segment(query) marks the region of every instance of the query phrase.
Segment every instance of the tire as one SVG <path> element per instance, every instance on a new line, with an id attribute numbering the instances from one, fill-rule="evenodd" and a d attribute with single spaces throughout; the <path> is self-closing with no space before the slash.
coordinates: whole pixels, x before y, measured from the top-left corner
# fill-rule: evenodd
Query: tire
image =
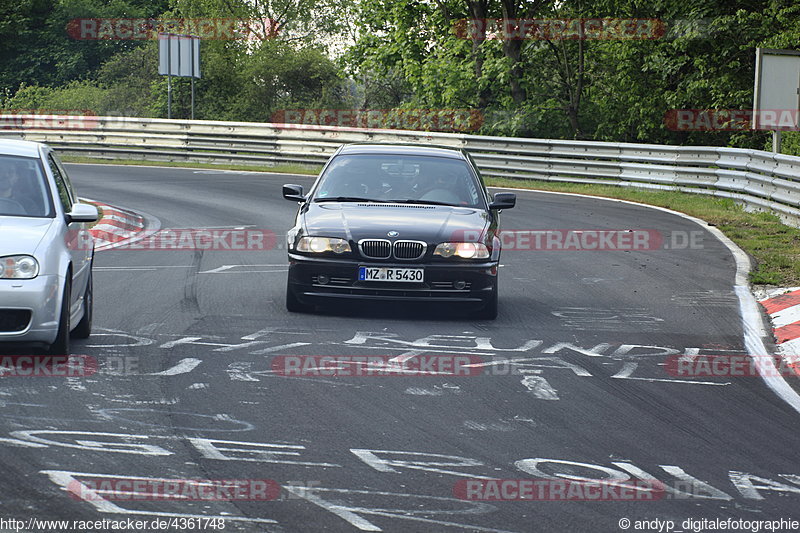
<path id="1" fill-rule="evenodd" d="M 89 338 L 91 334 L 93 314 L 93 276 L 90 264 L 89 276 L 84 294 L 84 316 L 73 330 L 71 334 L 73 338 L 84 339 Z"/>
<path id="2" fill-rule="evenodd" d="M 481 319 L 492 320 L 496 319 L 498 312 L 498 287 L 496 281 L 490 296 L 485 302 L 484 307 L 476 315 Z"/>
<path id="3" fill-rule="evenodd" d="M 289 312 L 296 313 L 303 313 L 311 311 L 313 308 L 313 306 L 301 303 L 297 298 L 294 292 L 287 282 L 286 295 L 286 307 Z"/>
<path id="4" fill-rule="evenodd" d="M 71 283 L 69 272 L 68 272 L 63 291 L 61 307 L 59 315 L 59 324 L 57 336 L 53 343 L 51 343 L 47 351 L 48 355 L 69 355 L 70 345 L 70 327 L 69 329 L 70 313 Z"/>

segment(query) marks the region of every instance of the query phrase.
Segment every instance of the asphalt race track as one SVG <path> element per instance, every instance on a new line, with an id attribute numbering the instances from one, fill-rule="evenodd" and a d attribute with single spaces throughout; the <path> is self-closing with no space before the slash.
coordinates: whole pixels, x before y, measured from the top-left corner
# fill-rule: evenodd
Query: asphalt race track
<path id="1" fill-rule="evenodd" d="M 669 357 L 744 353 L 742 321 L 733 288 L 736 265 L 732 253 L 708 231 L 677 215 L 630 204 L 573 196 L 520 191 L 516 208 L 503 213 L 503 227 L 510 230 L 655 230 L 664 240 L 653 250 L 504 250 L 500 272 L 500 312 L 497 321 L 481 321 L 450 307 L 381 304 L 337 306 L 310 314 L 289 314 L 284 307 L 286 252 L 281 246 L 268 250 L 106 250 L 95 259 L 95 334 L 87 341 L 74 341 L 72 352 L 97 359 L 98 372 L 85 377 L 4 377 L 0 383 L 0 497 L 4 517 L 74 520 L 183 518 L 195 530 L 211 530 L 216 523 L 190 524 L 192 517 L 224 517 L 225 531 L 315 532 L 602 531 L 644 530 L 688 531 L 686 519 L 800 520 L 800 416 L 757 377 L 677 377 L 666 370 Z M 296 205 L 281 198 L 282 183 L 312 184 L 311 178 L 222 171 L 89 165 L 68 165 L 80 196 L 142 212 L 159 221 L 162 229 L 243 228 L 283 234 L 292 225 Z M 387 356 L 391 357 L 470 356 L 477 375 L 284 377 L 274 372 L 275 358 L 290 355 Z M 283 488 L 273 499 L 168 501 L 134 496 L 111 499 L 81 489 L 99 480 L 152 482 L 156 480 L 272 480 Z M 456 488 L 481 479 L 535 479 L 556 486 L 559 480 L 583 478 L 632 483 L 656 480 L 665 487 L 656 498 L 644 488 L 596 501 L 554 496 L 524 501 L 469 501 Z"/>

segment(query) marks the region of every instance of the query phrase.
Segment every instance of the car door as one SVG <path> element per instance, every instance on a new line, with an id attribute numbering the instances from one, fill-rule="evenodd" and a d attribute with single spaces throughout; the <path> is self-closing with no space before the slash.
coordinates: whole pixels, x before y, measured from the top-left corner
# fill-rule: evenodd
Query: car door
<path id="1" fill-rule="evenodd" d="M 75 304 L 83 297 L 84 290 L 89 274 L 92 252 L 91 245 L 87 246 L 86 243 L 91 243 L 91 239 L 87 235 L 87 230 L 84 223 L 71 222 L 65 225 L 62 235 L 63 245 L 70 255 L 73 267 L 71 300 L 70 304 L 72 312 Z M 52 151 L 48 151 L 46 156 L 48 165 L 52 171 L 58 192 L 59 199 L 65 214 L 71 212 L 73 206 L 77 201 L 72 185 L 60 161 Z"/>

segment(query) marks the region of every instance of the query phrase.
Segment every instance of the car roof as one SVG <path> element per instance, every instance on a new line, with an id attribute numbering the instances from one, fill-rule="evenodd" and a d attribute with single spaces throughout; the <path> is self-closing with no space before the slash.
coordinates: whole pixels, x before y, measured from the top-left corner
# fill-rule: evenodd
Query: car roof
<path id="1" fill-rule="evenodd" d="M 39 158 L 39 150 L 42 145 L 41 143 L 29 141 L 8 139 L 0 139 L 0 155 L 8 155 L 26 157 Z"/>
<path id="2" fill-rule="evenodd" d="M 384 143 L 355 143 L 344 145 L 338 154 L 374 154 L 397 155 L 411 155 L 445 157 L 464 160 L 466 158 L 461 149 L 441 146 L 421 146 L 416 144 Z"/>

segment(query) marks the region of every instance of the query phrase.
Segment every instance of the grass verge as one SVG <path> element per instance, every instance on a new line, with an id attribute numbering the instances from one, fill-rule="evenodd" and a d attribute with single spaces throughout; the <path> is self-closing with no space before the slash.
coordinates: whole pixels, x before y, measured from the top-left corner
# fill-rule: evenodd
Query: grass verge
<path id="1" fill-rule="evenodd" d="M 773 214 L 761 212 L 753 213 L 745 211 L 742 206 L 732 200 L 676 191 L 658 191 L 602 185 L 542 182 L 507 179 L 487 179 L 487 185 L 549 191 L 578 193 L 633 201 L 667 208 L 700 218 L 717 227 L 754 259 L 754 267 L 750 275 L 751 283 L 786 287 L 800 285 L 800 229 L 785 225 Z"/>
<path id="2" fill-rule="evenodd" d="M 751 283 L 786 287 L 800 285 L 800 229 L 784 225 L 777 216 L 762 212 L 756 213 L 746 212 L 743 207 L 732 200 L 675 191 L 655 191 L 606 185 L 545 182 L 522 180 L 489 178 L 486 185 L 558 192 L 568 192 L 628 200 L 667 208 L 700 218 L 717 227 L 754 259 L 754 267 L 750 275 Z M 150 166 L 168 166 L 190 168 L 300 174 L 314 176 L 322 168 L 302 165 L 284 165 L 268 166 L 174 162 L 159 162 L 136 160 L 100 160 L 96 158 L 73 156 L 62 156 L 63 161 L 75 163 L 95 163 Z"/>
<path id="3" fill-rule="evenodd" d="M 148 166 L 211 169 L 223 171 L 228 170 L 293 174 L 299 174 L 315 176 L 321 171 L 321 166 L 314 167 L 297 164 L 285 164 L 272 166 L 262 165 L 246 165 L 202 163 L 184 162 L 131 160 L 119 159 L 103 159 L 81 156 L 60 155 L 60 159 L 65 162 L 71 163 L 107 164 Z"/>

